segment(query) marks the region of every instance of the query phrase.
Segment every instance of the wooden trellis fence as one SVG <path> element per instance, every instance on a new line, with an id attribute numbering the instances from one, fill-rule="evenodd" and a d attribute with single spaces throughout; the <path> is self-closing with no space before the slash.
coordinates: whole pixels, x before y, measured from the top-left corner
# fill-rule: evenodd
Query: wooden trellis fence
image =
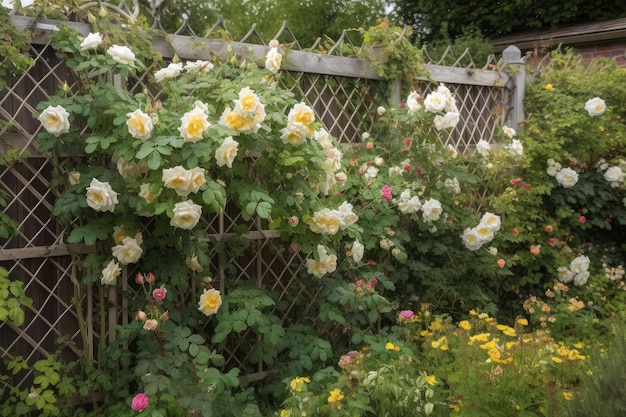
<path id="1" fill-rule="evenodd" d="M 93 322 L 99 300 L 96 289 L 81 287 L 76 280 L 76 268 L 73 258 L 89 248 L 65 244 L 64 230 L 49 216 L 58 193 L 50 184 L 55 165 L 64 163 L 38 153 L 35 138 L 41 127 L 33 117 L 37 103 L 45 100 L 66 81 L 70 82 L 67 71 L 50 46 L 50 31 L 61 25 L 70 25 L 85 35 L 90 31 L 90 25 L 78 22 L 39 21 L 23 16 L 13 16 L 14 23 L 25 31 L 28 27 L 36 33 L 29 51 L 35 64 L 26 74 L 9 80 L 7 88 L 0 92 L 0 118 L 12 124 L 12 129 L 0 135 L 0 151 L 15 147 L 22 151 L 23 158 L 13 166 L 0 170 L 0 187 L 10 194 L 11 201 L 2 211 L 20 223 L 18 235 L 0 241 L 0 264 L 9 270 L 11 280 L 23 280 L 27 295 L 34 300 L 35 311 L 28 311 L 25 324 L 19 328 L 7 322 L 0 322 L 0 354 L 4 360 L 21 354 L 30 363 L 56 350 L 55 340 L 62 336 L 68 341 L 60 348 L 63 358 L 91 357 L 93 347 L 103 337 L 112 337 L 111 333 L 97 333 Z M 341 142 L 356 143 L 375 121 L 375 108 L 386 100 L 387 83 L 379 78 L 363 59 L 330 54 L 326 55 L 295 50 L 286 55 L 285 76 L 294 93 L 311 105 L 327 130 Z M 218 264 L 213 265 L 214 277 L 220 279 L 220 287 L 227 292 L 229 284 L 242 280 L 252 280 L 280 294 L 281 300 L 289 306 L 283 318 L 289 324 L 298 319 L 290 312 L 296 308 L 303 317 L 314 303 L 317 294 L 300 283 L 296 278 L 304 263 L 300 255 L 288 256 L 271 251 L 274 235 L 255 221 L 244 222 L 237 213 L 225 212 L 205 219 L 208 233 L 217 239 L 224 239 L 233 232 L 235 225 L 245 224 L 250 232 L 244 237 L 252 243 L 245 253 L 229 259 L 238 271 L 230 275 L 227 282 Z M 503 70 L 491 70 L 474 66 L 456 67 L 426 64 L 433 80 L 446 83 L 456 96 L 462 122 L 443 141 L 469 153 L 480 139 L 493 141 L 498 128 L 505 124 L 512 125 L 511 112 L 515 88 L 511 74 Z M 251 49 L 259 58 L 265 55 L 267 47 L 261 44 L 229 42 L 179 35 L 168 35 L 168 41 L 156 41 L 155 45 L 165 59 L 173 57 L 174 52 L 183 60 L 210 59 L 209 52 L 223 56 L 230 46 L 235 52 Z M 235 343 L 224 354 L 231 365 L 246 367 L 247 356 Z M 109 311 L 109 325 L 128 321 L 128 312 L 120 305 Z M 78 313 L 84 317 L 88 328 L 86 342 L 78 326 Z M 142 89 L 142 80 L 137 80 L 132 89 Z M 422 90 L 427 91 L 432 87 L 424 81 Z M 113 292 L 108 298 L 116 299 Z"/>

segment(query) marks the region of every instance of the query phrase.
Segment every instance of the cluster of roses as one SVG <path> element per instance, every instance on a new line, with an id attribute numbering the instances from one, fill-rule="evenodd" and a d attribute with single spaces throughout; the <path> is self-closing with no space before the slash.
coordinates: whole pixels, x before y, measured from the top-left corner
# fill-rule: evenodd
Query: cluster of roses
<path id="1" fill-rule="evenodd" d="M 436 90 L 428 94 L 424 100 L 421 96 L 415 89 L 407 96 L 406 105 L 409 113 L 415 113 L 423 109 L 427 112 L 434 113 L 438 113 L 433 120 L 435 128 L 440 131 L 446 129 L 455 127 L 458 123 L 460 119 L 459 111 L 456 105 L 456 101 L 450 90 L 441 82 Z"/>
<path id="2" fill-rule="evenodd" d="M 464 244 L 467 249 L 471 251 L 475 251 L 481 248 L 483 245 L 492 241 L 495 235 L 495 233 L 499 231 L 501 224 L 500 216 L 494 214 L 487 211 L 482 217 L 478 225 L 472 228 L 467 228 L 463 231 L 462 238 Z"/>

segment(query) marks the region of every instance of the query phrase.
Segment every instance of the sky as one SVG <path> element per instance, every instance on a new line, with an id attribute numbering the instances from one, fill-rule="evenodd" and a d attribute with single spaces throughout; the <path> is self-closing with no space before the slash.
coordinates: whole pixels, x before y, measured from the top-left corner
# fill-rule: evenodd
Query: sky
<path id="1" fill-rule="evenodd" d="M 2 6 L 6 7 L 7 8 L 12 9 L 15 1 L 19 1 L 17 0 L 2 0 Z M 21 0 L 21 6 L 23 7 L 27 7 L 33 4 L 34 0 Z"/>

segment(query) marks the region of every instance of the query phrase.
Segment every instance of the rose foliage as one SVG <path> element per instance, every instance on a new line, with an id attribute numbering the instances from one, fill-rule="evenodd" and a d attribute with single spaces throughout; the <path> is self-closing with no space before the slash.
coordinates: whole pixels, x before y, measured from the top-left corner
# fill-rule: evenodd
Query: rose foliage
<path id="1" fill-rule="evenodd" d="M 281 378 L 290 381 L 284 413 L 293 412 L 310 376 L 321 370 L 316 381 L 324 389 L 307 415 L 398 415 L 417 406 L 424 415 L 448 412 L 469 403 L 470 392 L 460 385 L 474 381 L 458 371 L 446 376 L 454 357 L 439 357 L 423 346 L 445 351 L 447 332 L 453 332 L 460 347 L 469 341 L 459 326 L 426 327 L 402 340 L 395 320 L 400 310 L 422 311 L 425 305 L 458 323 L 474 307 L 510 326 L 522 314 L 541 330 L 532 340 L 549 340 L 592 341 L 611 328 L 611 319 L 623 318 L 624 200 L 624 145 L 626 140 L 624 72 L 604 61 L 583 75 L 571 55 L 555 55 L 553 66 L 529 85 L 528 118 L 517 130 L 504 126 L 498 133 L 499 143 L 477 142 L 475 148 L 459 149 L 444 144 L 450 130 L 463 122 L 453 90 L 442 84 L 408 94 L 401 105 L 378 103 L 377 122 L 358 145 L 340 145 L 321 125 L 312 107 L 289 91 L 280 68 L 285 48 L 273 42 L 264 57 L 230 55 L 219 59 L 164 62 L 152 46 L 150 32 L 130 23 L 121 29 L 104 12 L 86 37 L 65 26 L 52 35 L 52 43 L 74 77 L 38 108 L 40 150 L 59 160 L 56 183 L 62 191 L 52 214 L 68 226 L 67 243 L 83 243 L 94 248 L 81 260 L 80 289 L 91 287 L 99 293 L 102 322 L 117 292 L 123 297 L 133 320 L 108 331 L 115 332 L 114 342 L 107 343 L 107 329 L 101 325 L 96 361 L 66 365 L 62 388 L 57 379 L 28 391 L 15 391 L 4 409 L 24 415 L 23 399 L 49 415 L 59 411 L 55 395 L 74 404 L 87 398 L 91 408 L 72 408 L 73 415 L 260 415 L 274 412 L 286 396 Z M 246 234 L 252 226 L 274 231 L 273 254 L 292 261 L 295 280 L 315 299 L 284 293 L 251 280 L 228 280 L 253 243 Z M 496 363 L 523 343 L 514 331 L 509 331 L 511 346 L 497 350 L 502 341 L 484 336 L 493 346 L 473 349 Z M 237 226 L 227 231 L 211 232 L 219 212 L 236 219 Z M 341 369 L 358 364 L 358 375 L 326 369 L 351 350 Z M 263 365 L 272 368 L 262 383 L 249 385 L 247 378 Z M 411 403 L 393 403 L 389 394 L 413 392 Z M 238 369 L 221 354 L 245 357 Z M 535 404 L 538 390 L 513 405 Z M 485 367 L 480 375 L 503 371 Z M 559 389 L 572 389 L 570 378 Z"/>

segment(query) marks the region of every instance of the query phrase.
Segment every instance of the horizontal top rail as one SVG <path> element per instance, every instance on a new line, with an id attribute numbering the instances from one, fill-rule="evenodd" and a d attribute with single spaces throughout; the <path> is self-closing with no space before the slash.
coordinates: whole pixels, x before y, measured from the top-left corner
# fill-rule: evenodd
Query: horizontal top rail
<path id="1" fill-rule="evenodd" d="M 260 59 L 264 57 L 269 49 L 268 46 L 179 35 L 168 34 L 163 36 L 154 38 L 153 43 L 156 50 L 165 58 L 171 58 L 176 54 L 179 58 L 187 60 L 208 59 L 213 55 L 223 58 L 227 57 L 229 50 L 236 55 L 243 56 L 251 54 L 256 58 Z M 284 70 L 335 76 L 380 80 L 381 78 L 372 67 L 368 65 L 368 61 L 360 58 L 320 54 L 313 52 L 291 50 L 284 55 L 283 66 Z M 431 79 L 437 82 L 499 87 L 505 88 L 509 79 L 509 74 L 503 71 L 462 68 L 457 68 L 431 64 L 424 64 L 425 69 L 431 74 Z M 50 33 L 61 25 L 65 25 L 74 29 L 86 37 L 93 27 L 87 23 L 59 21 L 13 15 L 12 19 L 17 28 L 23 31 L 34 30 L 33 44 L 48 44 Z M 428 80 L 424 76 L 421 80 Z"/>

